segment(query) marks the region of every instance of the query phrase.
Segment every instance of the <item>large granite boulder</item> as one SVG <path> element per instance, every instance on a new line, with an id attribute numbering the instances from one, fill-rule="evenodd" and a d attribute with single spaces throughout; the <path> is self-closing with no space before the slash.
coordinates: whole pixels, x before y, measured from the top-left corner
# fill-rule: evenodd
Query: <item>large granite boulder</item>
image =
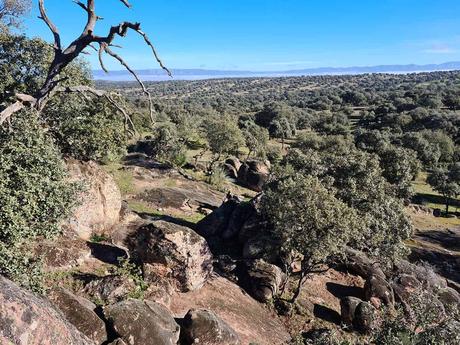
<path id="1" fill-rule="evenodd" d="M 82 162 L 74 160 L 67 160 L 67 167 L 72 181 L 78 181 L 82 183 L 84 187 L 84 191 L 80 194 L 81 204 L 74 212 L 70 220 L 62 226 L 69 232 L 85 240 L 90 239 L 93 234 L 98 233 L 109 232 L 119 221 L 122 201 L 120 192 L 113 178 L 98 165 L 94 162 Z"/>
<path id="2" fill-rule="evenodd" d="M 343 265 L 346 269 L 352 273 L 356 274 L 366 279 L 371 276 L 381 277 L 379 278 L 385 279 L 386 277 L 378 262 L 372 260 L 364 253 L 360 251 L 348 247 L 345 249 L 346 259 L 343 263 Z"/>
<path id="3" fill-rule="evenodd" d="M 264 303 L 270 301 L 278 294 L 280 286 L 281 286 L 285 278 L 284 274 L 280 268 L 274 265 L 268 263 L 262 260 L 255 260 L 247 263 L 247 268 L 248 284 L 250 287 L 250 291 L 254 298 Z"/>
<path id="4" fill-rule="evenodd" d="M 362 333 L 367 333 L 372 330 L 376 326 L 376 322 L 377 310 L 370 303 L 363 301 L 358 298 L 348 296 L 341 299 L 340 303 L 341 309 L 341 316 L 342 322 L 346 325 L 350 327 L 351 326 L 358 331 Z"/>
<path id="5" fill-rule="evenodd" d="M 211 310 L 229 325 L 238 335 L 242 344 L 277 345 L 289 344 L 290 336 L 282 319 L 270 312 L 265 306 L 254 299 L 240 287 L 228 279 L 218 276 L 212 276 L 201 289 L 185 293 L 179 293 L 174 295 L 169 309 L 173 312 L 174 316 L 181 319 L 191 309 L 202 309 Z"/>
<path id="6" fill-rule="evenodd" d="M 207 239 L 215 236 L 220 237 L 226 230 L 230 222 L 231 217 L 234 212 L 238 207 L 240 205 L 240 201 L 236 198 L 231 197 L 226 201 L 222 205 L 207 216 L 197 223 L 196 228 L 197 232 L 202 236 Z"/>
<path id="7" fill-rule="evenodd" d="M 48 296 L 54 305 L 56 305 L 63 313 L 68 321 L 74 325 L 77 329 L 97 344 L 101 344 L 107 340 L 106 327 L 105 323 L 101 320 L 95 312 L 97 306 L 88 300 L 73 294 L 69 291 L 62 288 L 55 288 L 50 292 Z"/>
<path id="8" fill-rule="evenodd" d="M 269 179 L 269 167 L 266 163 L 259 161 L 253 160 L 249 160 L 242 164 L 238 172 L 238 181 L 245 186 L 255 191 L 261 192 L 264 185 Z"/>
<path id="9" fill-rule="evenodd" d="M 238 336 L 234 330 L 224 321 L 211 311 L 191 309 L 185 316 L 182 322 L 182 333 L 185 344 L 190 345 L 194 344 L 207 345 L 239 345 L 240 341 Z"/>
<path id="10" fill-rule="evenodd" d="M 160 279 L 168 279 L 172 280 L 180 291 L 188 291 L 200 288 L 205 282 L 212 272 L 213 257 L 205 239 L 189 228 L 165 221 L 154 221 L 141 226 L 134 231 L 126 234 L 124 238 L 118 238 L 119 241 L 128 248 L 132 256 L 143 264 L 144 279 L 154 282 Z"/>
<path id="11" fill-rule="evenodd" d="M 95 345 L 95 343 L 78 330 L 75 326 L 68 322 L 63 316 L 48 300 L 36 296 L 20 288 L 12 282 L 0 276 L 0 344 L 6 344 L 29 345 L 54 345 L 58 344 L 75 345 Z"/>
<path id="12" fill-rule="evenodd" d="M 127 345 L 176 345 L 179 339 L 180 327 L 175 321 L 168 309 L 157 303 L 149 301 L 143 301 L 130 299 L 104 308 L 104 315 L 111 324 L 116 332 Z"/>
<path id="13" fill-rule="evenodd" d="M 376 327 L 376 323 L 377 311 L 370 303 L 366 302 L 361 302 L 356 308 L 353 323 L 355 329 L 362 333 L 368 333 Z"/>
<path id="14" fill-rule="evenodd" d="M 238 172 L 242 164 L 238 158 L 234 157 L 230 157 L 225 160 L 223 167 L 228 177 L 235 179 L 239 178 L 238 177 Z"/>
<path id="15" fill-rule="evenodd" d="M 366 300 L 371 302 L 376 308 L 380 308 L 381 303 L 382 303 L 388 306 L 394 306 L 394 293 L 392 288 L 390 284 L 386 280 L 381 277 L 372 275 L 366 281 L 364 288 L 364 292 Z"/>
<path id="16" fill-rule="evenodd" d="M 340 302 L 341 310 L 341 318 L 343 323 L 348 326 L 352 326 L 355 317 L 355 313 L 356 309 L 361 302 L 364 302 L 360 299 L 355 297 L 349 296 L 342 298 Z"/>

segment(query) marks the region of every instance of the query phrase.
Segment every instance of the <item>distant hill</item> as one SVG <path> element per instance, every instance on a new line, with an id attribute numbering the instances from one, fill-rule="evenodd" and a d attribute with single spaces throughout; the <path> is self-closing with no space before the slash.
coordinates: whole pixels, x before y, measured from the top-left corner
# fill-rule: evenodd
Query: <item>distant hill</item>
<path id="1" fill-rule="evenodd" d="M 460 70 L 460 62 L 449 62 L 441 64 L 418 65 L 414 64 L 406 65 L 388 65 L 353 67 L 328 67 L 293 70 L 273 72 L 274 71 L 257 71 L 218 70 L 196 69 L 173 69 L 172 72 L 175 80 L 197 80 L 219 78 L 265 77 L 297 76 L 310 75 L 308 76 L 319 75 L 336 75 L 353 74 L 376 73 L 400 73 L 423 72 Z M 126 71 L 122 70 L 116 71 L 112 71 L 108 74 L 101 70 L 96 70 L 92 72 L 96 80 L 121 81 L 126 81 L 133 80 L 132 76 Z M 136 71 L 143 80 L 150 81 L 154 81 L 171 80 L 162 69 L 146 69 Z"/>

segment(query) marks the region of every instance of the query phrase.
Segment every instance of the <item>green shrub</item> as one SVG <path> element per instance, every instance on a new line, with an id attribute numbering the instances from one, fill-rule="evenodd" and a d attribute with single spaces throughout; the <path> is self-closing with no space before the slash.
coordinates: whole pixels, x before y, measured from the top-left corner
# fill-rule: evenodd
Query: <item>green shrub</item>
<path id="1" fill-rule="evenodd" d="M 50 132 L 55 138 L 63 154 L 82 160 L 110 161 L 116 159 L 124 153 L 126 137 L 122 119 L 119 113 L 106 101 L 98 100 L 84 101 L 77 95 L 65 95 L 65 97 L 57 97 L 49 103 L 44 113 L 44 117 L 50 126 Z"/>
<path id="2" fill-rule="evenodd" d="M 37 291 L 40 285 L 40 265 L 29 258 L 21 247 L 25 240 L 32 240 L 38 237 L 52 237 L 60 232 L 60 224 L 70 213 L 76 202 L 76 194 L 79 189 L 78 185 L 68 181 L 65 166 L 55 145 L 40 125 L 36 116 L 30 112 L 24 112 L 14 115 L 10 128 L 0 128 L 0 273 L 22 285 Z"/>
<path id="3" fill-rule="evenodd" d="M 59 223 L 69 215 L 76 200 L 75 196 L 78 186 L 68 182 L 65 166 L 56 147 L 40 125 L 35 115 L 29 112 L 24 112 L 13 117 L 11 130 L 2 128 L 0 130 L 0 240 L 5 243 L 16 243 L 22 240 L 39 236 L 52 237 L 60 231 Z"/>
<path id="4" fill-rule="evenodd" d="M 7 246 L 3 243 L 0 242 L 0 274 L 18 283 L 19 285 L 37 293 L 43 293 L 43 273 L 41 263 L 40 261 L 23 252 L 21 248 L 14 246 Z"/>

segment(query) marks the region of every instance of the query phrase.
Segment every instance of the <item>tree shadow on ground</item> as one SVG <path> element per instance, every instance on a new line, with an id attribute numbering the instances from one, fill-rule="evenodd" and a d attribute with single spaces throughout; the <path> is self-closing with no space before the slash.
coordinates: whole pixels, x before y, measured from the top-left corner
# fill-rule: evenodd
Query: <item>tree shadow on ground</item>
<path id="1" fill-rule="evenodd" d="M 356 297 L 362 299 L 364 298 L 364 292 L 362 288 L 354 286 L 350 286 L 339 284 L 332 282 L 327 282 L 326 285 L 327 290 L 336 297 L 340 299 L 349 296 Z"/>
<path id="2" fill-rule="evenodd" d="M 313 312 L 315 317 L 319 318 L 325 321 L 339 325 L 340 325 L 341 321 L 341 317 L 339 313 L 337 311 L 322 305 L 316 304 L 315 303 Z"/>
<path id="3" fill-rule="evenodd" d="M 448 250 L 460 251 L 460 231 L 439 231 L 431 230 L 429 231 L 424 231 L 417 234 L 416 236 L 422 239 L 427 242 L 439 245 Z"/>
<path id="4" fill-rule="evenodd" d="M 187 227 L 193 230 L 196 230 L 196 224 L 192 222 L 176 217 L 174 217 L 166 215 L 159 215 L 150 213 L 142 212 L 136 212 L 141 218 L 154 221 L 156 220 L 160 220 L 174 224 Z"/>
<path id="5" fill-rule="evenodd" d="M 431 194 L 423 193 L 418 193 L 417 195 L 413 197 L 413 201 L 418 204 L 429 203 L 443 205 L 445 204 L 445 199 L 443 196 Z M 460 200 L 450 198 L 450 206 L 455 207 L 460 207 Z"/>

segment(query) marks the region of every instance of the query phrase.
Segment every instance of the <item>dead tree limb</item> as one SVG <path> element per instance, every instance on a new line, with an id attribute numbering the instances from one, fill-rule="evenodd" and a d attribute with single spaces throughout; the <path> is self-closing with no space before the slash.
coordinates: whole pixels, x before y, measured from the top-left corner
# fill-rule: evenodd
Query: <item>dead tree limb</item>
<path id="1" fill-rule="evenodd" d="M 59 30 L 47 15 L 44 0 L 38 0 L 40 13 L 40 17 L 47 25 L 54 37 L 54 57 L 49 67 L 45 81 L 35 95 L 31 96 L 35 101 L 31 102 L 24 101 L 16 94 L 16 102 L 7 107 L 0 112 L 0 125 L 2 124 L 16 112 L 28 106 L 33 108 L 39 112 L 41 112 L 55 89 L 58 85 L 63 80 L 60 75 L 66 67 L 89 47 L 94 49 L 93 44 L 99 44 L 99 61 L 103 70 L 108 71 L 104 65 L 102 57 L 104 53 L 118 60 L 135 78 L 148 98 L 150 106 L 150 114 L 152 122 L 154 110 L 150 93 L 135 72 L 119 55 L 112 51 L 109 47 L 114 46 L 113 42 L 117 36 L 124 38 L 130 29 L 142 36 L 146 44 L 151 48 L 155 60 L 166 73 L 171 77 L 171 72 L 166 68 L 158 55 L 154 46 L 148 37 L 140 28 L 140 23 L 123 22 L 110 28 L 107 36 L 98 36 L 94 34 L 97 21 L 102 18 L 96 14 L 95 7 L 96 0 L 86 0 L 85 2 L 77 0 L 73 1 L 87 13 L 87 21 L 80 36 L 70 43 L 68 47 L 63 49 Z M 126 0 L 119 0 L 122 4 L 129 8 L 131 7 L 130 3 Z"/>
<path id="2" fill-rule="evenodd" d="M 123 115 L 124 119 L 125 126 L 125 130 L 134 135 L 138 132 L 129 114 L 120 104 L 115 101 L 113 97 L 113 93 L 102 90 L 95 89 L 89 86 L 69 86 L 67 87 L 60 87 L 55 90 L 56 93 L 77 93 L 82 95 L 85 99 L 90 100 L 87 94 L 91 94 L 98 98 L 104 98 L 115 108 Z"/>

